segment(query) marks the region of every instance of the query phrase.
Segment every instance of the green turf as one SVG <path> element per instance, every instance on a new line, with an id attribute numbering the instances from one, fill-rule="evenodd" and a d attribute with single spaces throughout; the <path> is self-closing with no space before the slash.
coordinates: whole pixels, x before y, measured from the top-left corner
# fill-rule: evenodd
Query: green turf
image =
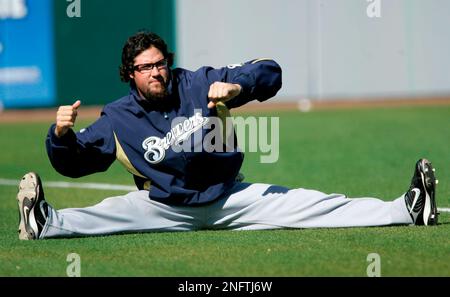
<path id="1" fill-rule="evenodd" d="M 392 227 L 289 230 L 267 231 L 200 231 L 196 232 L 132 234 L 98 237 L 23 242 L 18 240 L 16 231 L 17 225 L 16 186 L 0 186 L 0 276 L 65 276 L 68 263 L 65 258 L 73 251 L 81 256 L 81 276 L 365 276 L 368 264 L 367 257 L 370 252 L 380 254 L 382 276 L 450 276 L 450 214 L 441 214 L 439 226 L 431 227 L 404 226 Z M 450 107 L 406 108 L 340 111 L 324 111 L 307 113 L 289 112 L 269 114 L 280 117 L 280 158 L 275 164 L 261 164 L 257 153 L 248 153 L 242 170 L 248 181 L 272 183 L 295 187 L 313 188 L 326 192 L 344 193 L 351 197 L 371 196 L 391 200 L 401 195 L 408 187 L 415 161 L 422 156 L 429 158 L 437 169 L 437 175 L 440 180 L 438 191 L 438 207 L 450 207 Z M 61 176 L 52 169 L 45 152 L 44 141 L 49 123 L 37 124 L 0 124 L 0 178 L 19 179 L 26 171 L 37 170 L 45 181 L 74 181 Z M 83 190 L 46 188 L 46 198 L 57 208 L 87 206 L 99 202 L 106 197 L 123 193 L 115 191 Z M 132 185 L 132 178 L 116 163 L 109 171 L 75 180 L 81 182 L 102 182 Z M 88 123 L 78 123 L 78 129 Z"/>

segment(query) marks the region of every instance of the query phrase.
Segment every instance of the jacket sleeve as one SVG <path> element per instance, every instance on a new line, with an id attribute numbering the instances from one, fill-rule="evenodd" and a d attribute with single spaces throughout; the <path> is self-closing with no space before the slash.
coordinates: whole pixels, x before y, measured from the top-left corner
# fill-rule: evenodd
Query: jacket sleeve
<path id="1" fill-rule="evenodd" d="M 47 153 L 53 167 L 62 175 L 75 178 L 85 176 L 97 172 L 101 172 L 108 169 L 115 159 L 115 143 L 112 130 L 106 116 L 102 116 L 98 120 L 88 127 L 76 133 L 71 129 L 63 136 L 59 138 L 54 134 L 55 124 L 50 127 L 47 135 L 46 142 Z"/>
<path id="2" fill-rule="evenodd" d="M 217 81 L 241 84 L 242 89 L 241 94 L 233 99 L 226 102 L 227 107 L 230 108 L 238 107 L 247 103 L 253 100 L 264 101 L 274 96 L 282 86 L 282 71 L 280 66 L 275 61 L 268 59 L 257 59 L 241 64 L 233 64 L 219 69 L 215 69 L 211 67 L 203 67 L 208 86 Z"/>

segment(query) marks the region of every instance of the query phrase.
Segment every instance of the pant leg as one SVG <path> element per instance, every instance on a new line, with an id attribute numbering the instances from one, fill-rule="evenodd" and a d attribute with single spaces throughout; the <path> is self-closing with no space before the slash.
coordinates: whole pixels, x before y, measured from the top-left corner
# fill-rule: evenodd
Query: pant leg
<path id="1" fill-rule="evenodd" d="M 186 231 L 199 229 L 203 224 L 203 212 L 197 208 L 191 207 L 175 207 L 167 205 L 148 199 L 148 191 L 136 191 L 123 196 L 112 197 L 104 200 L 96 205 L 84 208 L 72 208 L 56 210 L 49 206 L 49 216 L 39 238 L 64 237 L 100 235 L 128 232 L 173 231 Z"/>
<path id="2" fill-rule="evenodd" d="M 394 201 L 387 202 L 374 198 L 364 198 L 350 199 L 341 194 L 327 194 L 314 190 L 300 189 L 288 189 L 283 187 L 265 184 L 257 184 L 239 183 L 231 190 L 225 198 L 214 203 L 207 208 L 207 224 L 209 228 L 216 229 L 254 230 L 261 229 L 295 228 L 346 227 L 371 226 L 379 226 L 401 224 L 411 224 L 412 220 L 407 210 L 403 195 Z"/>

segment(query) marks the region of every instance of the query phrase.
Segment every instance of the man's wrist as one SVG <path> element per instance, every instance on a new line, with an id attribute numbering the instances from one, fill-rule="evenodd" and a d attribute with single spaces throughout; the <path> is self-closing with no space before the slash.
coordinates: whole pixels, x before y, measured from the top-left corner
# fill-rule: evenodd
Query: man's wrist
<path id="1" fill-rule="evenodd" d="M 243 89 L 241 85 L 237 83 L 232 84 L 235 85 L 237 87 L 239 91 L 237 95 L 236 96 L 240 95 L 243 91 Z"/>

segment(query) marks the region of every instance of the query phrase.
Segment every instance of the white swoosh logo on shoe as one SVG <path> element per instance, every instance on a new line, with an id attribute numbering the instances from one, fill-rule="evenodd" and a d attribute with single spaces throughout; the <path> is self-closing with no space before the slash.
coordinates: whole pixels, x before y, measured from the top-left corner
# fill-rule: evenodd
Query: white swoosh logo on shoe
<path id="1" fill-rule="evenodd" d="M 411 190 L 415 193 L 415 195 L 412 205 L 411 204 L 410 214 L 412 213 L 415 206 L 417 202 L 419 197 L 420 197 L 420 193 L 421 193 L 419 189 L 415 188 Z"/>

